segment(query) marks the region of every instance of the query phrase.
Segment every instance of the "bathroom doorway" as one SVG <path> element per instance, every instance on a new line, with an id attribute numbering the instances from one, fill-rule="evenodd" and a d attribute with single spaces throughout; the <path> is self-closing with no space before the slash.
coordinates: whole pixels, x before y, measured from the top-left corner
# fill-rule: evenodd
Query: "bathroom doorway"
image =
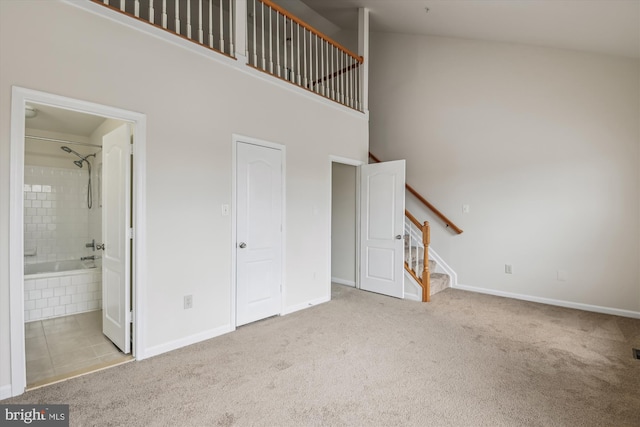
<path id="1" fill-rule="evenodd" d="M 143 115 L 14 87 L 12 110 L 12 192 L 11 229 L 16 231 L 9 239 L 13 252 L 22 253 L 25 258 L 11 257 L 11 317 L 12 395 L 19 395 L 25 390 L 129 361 L 135 357 L 138 325 L 133 323 L 138 284 L 132 272 L 138 250 L 133 226 L 139 204 L 132 201 L 142 189 L 133 185 L 132 168 L 137 162 L 133 155 L 134 136 L 144 123 Z M 118 293 L 118 302 L 111 300 Z"/>

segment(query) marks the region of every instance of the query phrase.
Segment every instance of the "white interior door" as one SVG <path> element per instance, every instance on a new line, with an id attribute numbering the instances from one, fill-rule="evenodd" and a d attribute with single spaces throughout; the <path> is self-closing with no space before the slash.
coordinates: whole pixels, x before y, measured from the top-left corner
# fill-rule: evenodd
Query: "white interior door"
<path id="1" fill-rule="evenodd" d="M 236 325 L 238 326 L 281 313 L 282 253 L 282 150 L 240 142 L 237 144 L 236 167 L 236 228 Z"/>
<path id="2" fill-rule="evenodd" d="M 124 124 L 103 137 L 102 218 L 102 228 L 104 247 L 102 262 L 102 283 L 103 333 L 121 350 L 126 354 L 130 353 L 130 240 L 128 236 L 130 227 L 131 157 L 130 153 L 131 135 L 129 125 Z"/>
<path id="3" fill-rule="evenodd" d="M 403 253 L 404 249 L 403 241 L 405 194 L 405 160 L 370 164 L 361 166 L 361 206 L 360 285 L 361 289 L 400 298 L 404 297 Z"/>

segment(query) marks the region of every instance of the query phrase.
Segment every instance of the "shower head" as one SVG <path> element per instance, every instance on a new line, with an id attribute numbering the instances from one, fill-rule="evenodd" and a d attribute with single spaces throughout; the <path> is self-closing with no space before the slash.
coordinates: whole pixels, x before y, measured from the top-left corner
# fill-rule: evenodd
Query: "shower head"
<path id="1" fill-rule="evenodd" d="M 84 167 L 83 166 L 83 161 L 85 160 L 76 160 L 78 161 L 74 161 L 73 163 L 80 168 Z"/>
<path id="2" fill-rule="evenodd" d="M 66 146 L 62 146 L 61 149 L 66 152 L 69 153 L 75 154 L 78 157 L 82 159 L 84 159 L 84 157 L 80 154 L 74 150 Z"/>

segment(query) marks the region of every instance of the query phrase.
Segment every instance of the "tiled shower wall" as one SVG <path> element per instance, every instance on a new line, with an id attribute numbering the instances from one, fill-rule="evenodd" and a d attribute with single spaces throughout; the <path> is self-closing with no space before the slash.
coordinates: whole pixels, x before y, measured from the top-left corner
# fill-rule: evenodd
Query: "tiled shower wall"
<path id="1" fill-rule="evenodd" d="M 100 270 L 93 269 L 80 272 L 76 271 L 68 274 L 60 273 L 55 273 L 50 277 L 31 279 L 25 279 L 24 291 L 25 309 L 25 318 L 26 322 L 96 310 L 101 308 L 102 293 L 101 274 Z"/>
<path id="2" fill-rule="evenodd" d="M 25 255 L 32 254 L 35 249 L 35 255 L 25 256 L 25 263 L 34 263 L 59 260 L 78 259 L 83 256 L 92 255 L 91 250 L 86 248 L 85 244 L 91 241 L 89 229 L 89 211 L 86 200 L 87 194 L 88 174 L 86 170 L 36 166 L 27 166 L 25 168 L 24 205 L 24 220 L 25 228 L 24 245 Z"/>

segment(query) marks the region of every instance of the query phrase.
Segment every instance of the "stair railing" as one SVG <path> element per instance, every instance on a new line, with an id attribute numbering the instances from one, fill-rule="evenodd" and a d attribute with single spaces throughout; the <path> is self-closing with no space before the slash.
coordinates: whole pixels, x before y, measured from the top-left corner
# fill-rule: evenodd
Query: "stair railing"
<path id="1" fill-rule="evenodd" d="M 360 66 L 364 61 L 363 57 L 357 55 L 303 21 L 269 0 L 248 0 L 249 23 L 247 40 L 250 66 L 351 108 L 362 111 L 362 98 L 360 84 Z"/>
<path id="2" fill-rule="evenodd" d="M 405 210 L 405 219 L 404 226 L 405 232 L 404 236 L 405 242 L 405 261 L 404 263 L 405 269 L 422 288 L 422 302 L 430 302 L 430 276 L 429 261 L 430 227 L 428 220 L 421 224 L 409 211 Z"/>
<path id="3" fill-rule="evenodd" d="M 169 3 L 165 0 L 90 0 L 96 3 L 150 24 L 180 37 L 231 57 L 235 57 L 234 38 L 234 13 L 233 0 L 176 0 Z"/>
<path id="4" fill-rule="evenodd" d="M 456 225 L 441 212 L 433 205 L 429 202 L 412 187 L 408 184 L 405 184 L 406 189 L 412 194 L 439 218 L 443 221 L 446 227 L 452 229 L 455 233 L 460 234 L 464 231 Z M 376 156 L 369 152 L 369 157 L 377 163 L 381 162 Z"/>

